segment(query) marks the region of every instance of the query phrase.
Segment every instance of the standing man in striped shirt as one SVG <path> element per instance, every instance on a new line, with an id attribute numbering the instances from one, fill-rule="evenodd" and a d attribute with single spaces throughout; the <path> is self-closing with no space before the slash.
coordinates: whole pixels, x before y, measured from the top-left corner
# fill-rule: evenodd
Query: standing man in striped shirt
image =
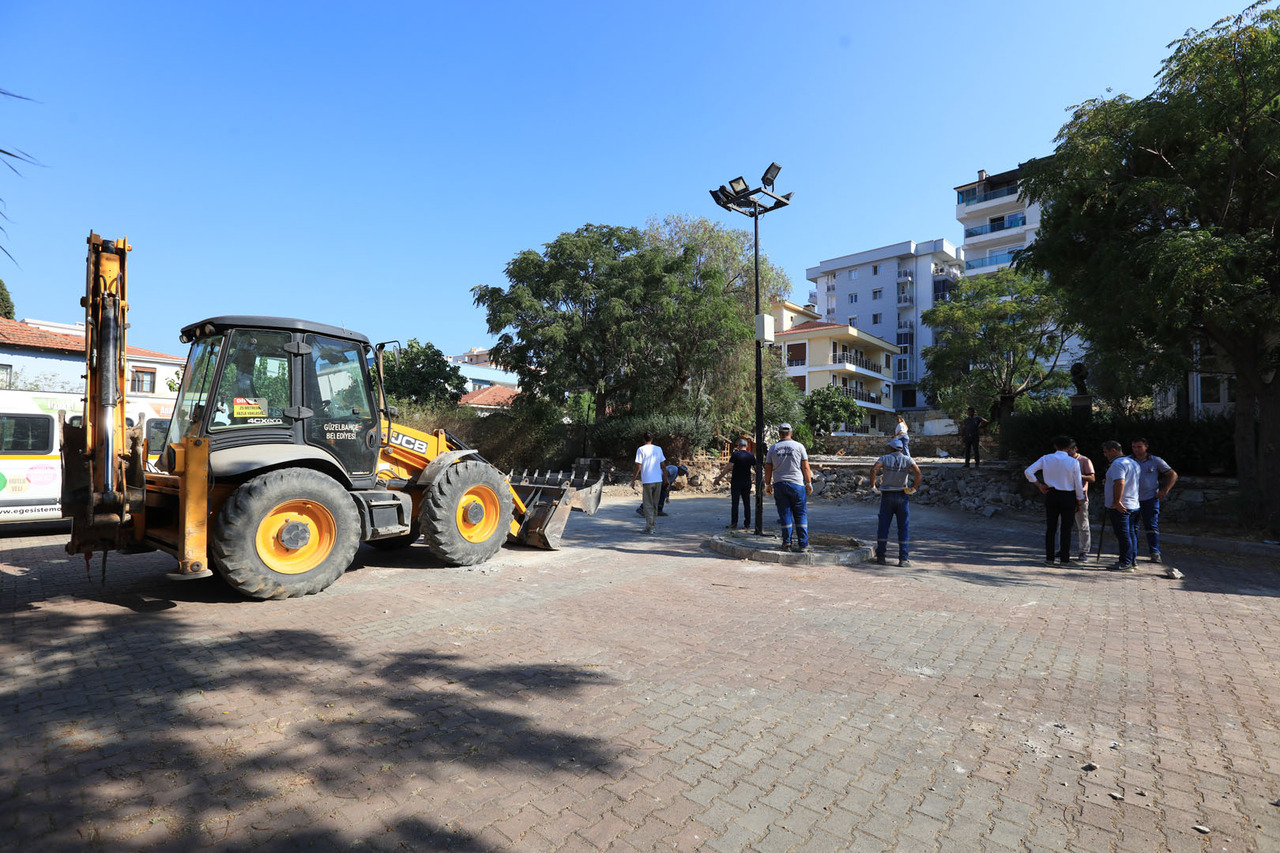
<path id="1" fill-rule="evenodd" d="M 1055 566 L 1055 539 L 1057 539 L 1057 554 L 1060 565 L 1069 565 L 1071 534 L 1076 514 L 1085 498 L 1080 464 L 1068 452 L 1074 442 L 1069 436 L 1058 436 L 1053 441 L 1054 453 L 1043 456 L 1024 471 L 1028 481 L 1034 483 L 1045 497 L 1046 517 L 1045 548 L 1045 566 Z"/>

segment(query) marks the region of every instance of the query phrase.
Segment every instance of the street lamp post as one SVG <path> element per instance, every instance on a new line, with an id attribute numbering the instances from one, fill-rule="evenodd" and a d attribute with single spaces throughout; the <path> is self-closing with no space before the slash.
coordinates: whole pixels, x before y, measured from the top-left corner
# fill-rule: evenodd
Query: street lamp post
<path id="1" fill-rule="evenodd" d="M 753 222 L 755 306 L 756 325 L 755 358 L 755 448 L 757 456 L 755 499 L 756 535 L 763 535 L 763 441 L 763 366 L 764 326 L 761 320 L 759 227 L 759 218 L 764 214 L 788 205 L 794 193 L 779 196 L 773 192 L 774 182 L 782 167 L 772 162 L 761 177 L 761 187 L 752 189 L 741 176 L 709 192 L 713 199 L 723 209 L 749 216 Z M 764 198 L 771 199 L 773 203 L 765 203 Z"/>

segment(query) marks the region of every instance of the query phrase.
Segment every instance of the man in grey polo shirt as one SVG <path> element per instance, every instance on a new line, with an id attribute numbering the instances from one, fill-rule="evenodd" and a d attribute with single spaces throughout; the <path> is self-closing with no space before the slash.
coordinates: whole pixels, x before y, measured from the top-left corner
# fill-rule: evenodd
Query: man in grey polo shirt
<path id="1" fill-rule="evenodd" d="M 788 422 L 779 425 L 780 440 L 768 449 L 765 470 L 765 492 L 773 495 L 778 512 L 782 538 L 781 550 L 792 550 L 793 523 L 796 543 L 794 550 L 800 553 L 809 549 L 809 539 L 807 525 L 807 495 L 812 492 L 812 475 L 806 450 L 802 444 L 792 439 L 792 427 Z"/>

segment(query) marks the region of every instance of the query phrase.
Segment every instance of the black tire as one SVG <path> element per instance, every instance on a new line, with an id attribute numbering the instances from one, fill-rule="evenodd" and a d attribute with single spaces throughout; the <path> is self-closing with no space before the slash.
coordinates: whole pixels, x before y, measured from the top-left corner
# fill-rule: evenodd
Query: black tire
<path id="1" fill-rule="evenodd" d="M 349 568 L 359 545 L 359 517 L 353 500 L 342 485 L 324 474 L 306 469 L 284 469 L 261 474 L 238 487 L 225 503 L 215 523 L 210 548 L 211 561 L 231 586 L 248 597 L 259 599 L 280 599 L 315 594 L 327 588 Z"/>
<path id="2" fill-rule="evenodd" d="M 406 548 L 417 542 L 421 535 L 421 523 L 415 519 L 411 524 L 409 533 L 398 536 L 372 540 L 365 543 L 376 549 L 386 551 L 391 551 Z"/>
<path id="3" fill-rule="evenodd" d="M 487 463 L 475 460 L 463 460 L 447 468 L 424 496 L 419 521 L 427 545 L 436 557 L 447 564 L 457 566 L 475 565 L 486 561 L 498 551 L 507 538 L 513 513 L 513 504 L 510 489 L 501 473 Z"/>

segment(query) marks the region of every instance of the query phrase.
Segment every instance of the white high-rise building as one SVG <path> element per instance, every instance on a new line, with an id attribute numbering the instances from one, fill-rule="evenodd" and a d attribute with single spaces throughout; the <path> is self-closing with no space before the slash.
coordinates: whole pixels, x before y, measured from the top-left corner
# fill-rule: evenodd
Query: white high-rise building
<path id="1" fill-rule="evenodd" d="M 1004 268 L 1010 264 L 1013 252 L 1033 243 L 1040 224 L 1039 205 L 1026 203 L 1018 191 L 1019 168 L 994 175 L 979 169 L 978 180 L 957 187 L 957 219 L 964 229 L 962 249 L 966 274 L 981 274 Z"/>
<path id="2" fill-rule="evenodd" d="M 962 255 L 949 241 L 939 239 L 920 243 L 908 241 L 826 260 L 806 271 L 806 277 L 815 287 L 808 296 L 827 323 L 843 323 L 898 345 L 900 352 L 893 357 L 892 374 L 893 410 L 924 408 L 926 403 L 916 386 L 925 368 L 919 351 L 933 342 L 932 332 L 920 322 L 920 314 L 945 298 L 962 275 Z"/>

